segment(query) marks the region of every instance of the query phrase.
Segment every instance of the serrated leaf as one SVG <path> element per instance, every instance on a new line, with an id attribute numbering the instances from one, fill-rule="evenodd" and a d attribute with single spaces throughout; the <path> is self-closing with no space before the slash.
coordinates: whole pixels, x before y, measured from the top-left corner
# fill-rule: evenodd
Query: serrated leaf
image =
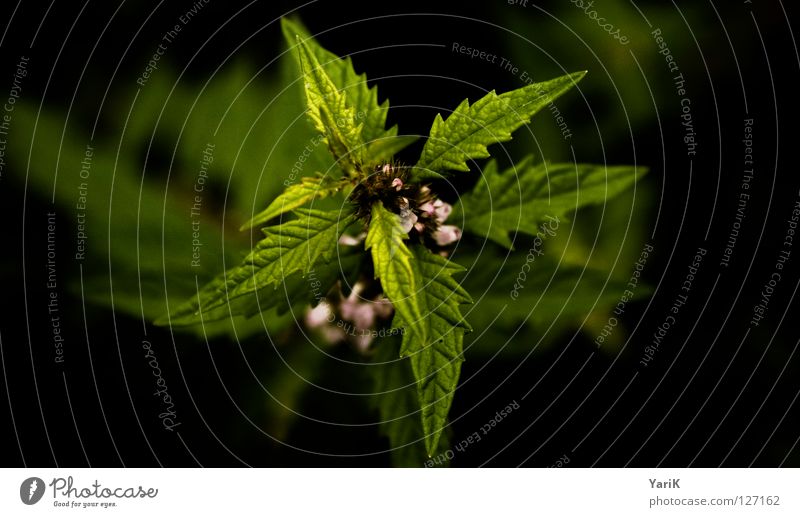
<path id="1" fill-rule="evenodd" d="M 578 72 L 544 82 L 531 84 L 519 89 L 497 95 L 494 90 L 470 106 L 468 100 L 463 101 L 446 120 L 437 114 L 419 160 L 415 166 L 415 174 L 417 178 L 436 177 L 446 170 L 469 171 L 467 161 L 489 157 L 487 146 L 493 144 L 510 140 L 513 131 L 530 121 L 532 116 L 575 85 L 587 72 Z"/>
<path id="2" fill-rule="evenodd" d="M 380 279 L 384 294 L 390 299 L 396 312 L 409 328 L 413 328 L 423 339 L 427 339 L 427 327 L 424 321 L 426 314 L 419 302 L 419 292 L 420 286 L 412 262 L 413 256 L 403 241 L 409 237 L 402 228 L 399 216 L 386 209 L 381 202 L 376 202 L 372 207 L 370 223 L 365 242 L 366 249 L 371 251 L 376 277 Z"/>
<path id="3" fill-rule="evenodd" d="M 369 144 L 378 139 L 396 136 L 398 129 L 396 125 L 388 129 L 385 129 L 389 105 L 388 99 L 379 104 L 378 99 L 377 87 L 369 88 L 365 74 L 356 74 L 350 58 L 341 59 L 337 57 L 335 62 L 340 74 L 339 80 L 334 80 L 337 85 L 341 82 L 341 87 L 346 95 L 348 105 L 354 109 L 358 120 L 363 123 L 362 138 L 365 143 Z"/>
<path id="4" fill-rule="evenodd" d="M 366 241 L 366 249 L 371 249 L 377 277 L 381 279 L 384 293 L 392 302 L 395 309 L 394 326 L 404 328 L 401 357 L 409 356 L 416 381 L 426 448 L 430 456 L 434 454 L 446 423 L 449 410 L 458 380 L 462 358 L 464 330 L 470 329 L 459 311 L 460 304 L 471 302 L 471 298 L 452 277 L 452 274 L 462 271 L 461 267 L 437 255 L 418 245 L 409 250 L 403 241 L 408 237 L 403 231 L 398 216 L 385 209 L 380 202 L 373 205 L 371 222 Z"/>
<path id="5" fill-rule="evenodd" d="M 418 137 L 397 137 L 398 129 L 396 125 L 386 130 L 386 122 L 389 105 L 388 99 L 379 104 L 377 86 L 370 87 L 366 75 L 356 73 L 350 57 L 341 58 L 330 52 L 317 43 L 302 25 L 283 17 L 281 22 L 284 36 L 290 47 L 296 46 L 298 37 L 313 54 L 336 88 L 344 94 L 346 105 L 354 110 L 357 121 L 362 124 L 361 139 L 367 146 L 366 156 L 376 161 L 389 159 L 398 151 L 414 141 Z"/>
<path id="6" fill-rule="evenodd" d="M 412 248 L 414 260 L 414 274 L 422 288 L 418 296 L 419 303 L 426 311 L 425 321 L 427 338 L 422 337 L 415 328 L 405 328 L 400 355 L 410 357 L 413 372 L 416 379 L 426 446 L 429 456 L 435 452 L 441 435 L 447 423 L 447 418 L 460 373 L 463 349 L 464 332 L 472 329 L 461 314 L 460 305 L 473 302 L 471 297 L 451 275 L 464 271 L 462 267 L 443 257 L 434 254 L 421 245 L 417 245 Z M 404 322 L 401 315 L 400 323 Z"/>
<path id="7" fill-rule="evenodd" d="M 317 261 L 329 262 L 334 256 L 338 246 L 338 238 L 342 231 L 354 221 L 354 214 L 343 214 L 339 211 L 326 211 L 299 209 L 295 211 L 299 218 L 277 226 L 262 229 L 266 236 L 244 260 L 243 266 L 237 269 L 234 275 L 228 275 L 227 286 L 228 296 L 232 298 L 257 290 L 268 285 L 275 285 L 294 272 L 308 273 Z"/>
<path id="8" fill-rule="evenodd" d="M 182 306 L 179 314 L 180 318 L 190 317 L 186 312 L 187 308 L 195 308 L 194 314 L 203 313 L 218 316 L 213 310 L 233 302 L 240 297 L 251 294 L 268 287 L 276 287 L 294 273 L 308 274 L 318 262 L 329 263 L 335 255 L 338 248 L 338 236 L 356 217 L 352 214 L 343 214 L 339 211 L 297 210 L 298 219 L 276 226 L 263 229 L 266 236 L 245 258 L 242 265 L 231 269 L 200 291 L 196 301 L 191 300 Z M 160 320 L 162 324 L 168 322 L 168 318 Z"/>
<path id="9" fill-rule="evenodd" d="M 513 248 L 508 234 L 517 231 L 536 236 L 539 224 L 547 218 L 560 218 L 585 205 L 602 203 L 628 188 L 648 170 L 644 167 L 622 166 L 605 167 L 597 165 L 566 163 L 558 164 L 533 164 L 530 156 L 518 165 L 500 173 L 495 161 L 490 161 L 484 169 L 482 176 L 474 190 L 462 196 L 454 208 L 449 220 L 464 222 L 463 230 L 492 240 L 505 247 Z"/>
<path id="10" fill-rule="evenodd" d="M 350 163 L 360 163 L 363 152 L 362 128 L 363 124 L 358 121 L 355 109 L 347 103 L 346 94 L 337 87 L 320 64 L 313 50 L 298 35 L 297 42 L 301 71 L 303 77 L 309 117 L 315 127 L 323 136 L 335 158 L 345 160 Z"/>
<path id="11" fill-rule="evenodd" d="M 399 339 L 385 339 L 377 347 L 372 363 L 367 367 L 373 382 L 373 393 L 372 402 L 376 406 L 380 419 L 380 431 L 388 438 L 391 449 L 392 464 L 396 467 L 422 467 L 428 456 L 425 444 L 416 385 L 410 363 L 407 359 L 398 359 L 399 351 Z M 447 449 L 447 441 L 444 434 L 439 446 L 439 452 Z"/>
<path id="12" fill-rule="evenodd" d="M 316 177 L 303 177 L 299 183 L 288 186 L 284 192 L 272 201 L 267 208 L 242 226 L 239 230 L 244 230 L 267 222 L 273 218 L 302 206 L 316 199 L 321 199 L 336 193 L 343 187 L 345 183 L 330 178 Z"/>
<path id="13" fill-rule="evenodd" d="M 179 305 L 167 316 L 163 316 L 155 321 L 156 325 L 188 326 L 202 324 L 237 316 L 248 318 L 275 307 L 278 315 L 286 313 L 290 308 L 316 304 L 330 289 L 341 276 L 342 271 L 354 266 L 360 259 L 360 254 L 353 248 L 346 248 L 340 252 L 337 260 L 324 264 L 316 264 L 306 277 L 298 273 L 292 274 L 279 285 L 271 285 L 245 296 L 234 297 L 229 303 L 201 310 L 201 302 L 208 300 L 224 290 L 226 280 L 236 274 L 237 267 L 219 275 L 209 282 L 193 297 Z"/>
<path id="14" fill-rule="evenodd" d="M 470 328 L 461 315 L 459 305 L 472 302 L 469 295 L 451 276 L 464 270 L 460 266 L 432 253 L 419 244 L 409 250 L 403 241 L 407 236 L 402 230 L 398 216 L 385 209 L 380 202 L 373 206 L 372 218 L 365 245 L 372 251 L 376 274 L 380 278 L 385 293 L 395 307 L 394 326 L 404 328 L 401 357 L 409 356 L 417 384 L 426 448 L 430 456 L 435 451 L 446 422 L 463 359 L 463 333 Z"/>

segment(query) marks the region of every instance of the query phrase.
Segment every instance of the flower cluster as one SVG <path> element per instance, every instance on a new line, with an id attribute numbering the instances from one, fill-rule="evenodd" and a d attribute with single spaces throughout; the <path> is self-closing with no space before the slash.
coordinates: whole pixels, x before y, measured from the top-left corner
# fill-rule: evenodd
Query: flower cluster
<path id="1" fill-rule="evenodd" d="M 452 211 L 453 206 L 439 199 L 422 204 L 419 208 L 422 217 L 428 219 L 436 220 L 436 229 L 431 235 L 438 246 L 446 246 L 459 240 L 461 236 L 461 229 L 454 225 L 445 225 L 443 224 L 449 216 Z M 423 229 L 426 227 L 425 223 L 417 222 L 418 230 L 421 234 Z"/>
<path id="2" fill-rule="evenodd" d="M 400 216 L 403 231 L 440 247 L 452 244 L 461 238 L 461 229 L 455 226 L 443 224 L 451 213 L 452 206 L 436 197 L 427 185 L 420 185 L 410 182 L 409 168 L 398 164 L 387 163 L 376 166 L 370 175 L 355 187 L 350 195 L 350 201 L 356 205 L 357 215 L 368 223 L 370 217 L 372 204 L 379 201 L 388 209 Z M 346 244 L 357 244 L 348 237 L 339 243 Z"/>
<path id="3" fill-rule="evenodd" d="M 444 224 L 452 211 L 452 206 L 433 195 L 429 186 L 412 183 L 408 168 L 401 165 L 387 163 L 376 166 L 370 175 L 353 188 L 348 199 L 356 206 L 356 214 L 369 225 L 372 205 L 377 202 L 398 215 L 402 230 L 412 238 L 425 242 L 431 247 L 443 247 L 453 244 L 461 238 L 461 230 L 457 226 Z M 326 299 L 306 312 L 305 321 L 307 328 L 318 331 L 327 343 L 350 342 L 362 353 L 367 352 L 373 340 L 380 332 L 376 328 L 383 328 L 393 313 L 392 303 L 381 293 L 374 294 L 376 283 L 366 279 L 356 282 L 348 296 L 343 296 L 338 286 Z M 345 246 L 361 246 L 367 234 L 363 232 L 357 235 L 342 234 L 338 244 Z"/>
<path id="4" fill-rule="evenodd" d="M 388 299 L 380 295 L 370 298 L 364 296 L 369 287 L 363 282 L 359 281 L 354 286 L 347 298 L 339 292 L 320 303 L 306 312 L 305 321 L 307 328 L 318 331 L 327 342 L 331 344 L 347 341 L 352 343 L 360 352 L 366 353 L 374 338 L 387 332 L 379 332 L 376 328 L 391 317 L 393 310 L 392 306 Z"/>

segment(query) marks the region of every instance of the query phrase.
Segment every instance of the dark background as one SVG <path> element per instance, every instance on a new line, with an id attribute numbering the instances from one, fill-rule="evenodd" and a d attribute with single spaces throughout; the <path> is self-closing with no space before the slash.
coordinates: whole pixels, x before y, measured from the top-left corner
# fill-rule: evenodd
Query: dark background
<path id="1" fill-rule="evenodd" d="M 635 2 L 653 25 L 662 26 L 688 84 L 700 148 L 690 167 L 681 138 L 678 98 L 645 23 L 632 4 L 597 1 L 594 5 L 634 40 L 624 49 L 588 21 L 571 2 L 529 2 L 526 7 L 503 2 L 376 2 L 362 5 L 320 0 L 298 8 L 297 13 L 325 47 L 340 55 L 350 54 L 397 109 L 389 116 L 405 133 L 426 134 L 434 114 L 490 88 L 505 91 L 521 86 L 514 75 L 449 51 L 453 41 L 510 56 L 542 78 L 588 68 L 584 94 L 559 105 L 575 127 L 572 145 L 581 161 L 647 164 L 652 170 L 640 187 L 654 201 L 635 217 L 656 247 L 644 274 L 655 296 L 630 306 L 623 321 L 631 336 L 622 351 L 598 355 L 586 334 L 568 333 L 551 347 L 531 355 L 467 357 L 451 415 L 454 443 L 477 431 L 513 399 L 521 406 L 479 443 L 454 456 L 453 466 L 549 466 L 565 455 L 569 466 L 798 466 L 798 382 L 797 267 L 800 251 L 795 249 L 760 326 L 748 331 L 752 308 L 772 270 L 800 184 L 794 164 L 798 53 L 790 25 L 792 4 L 775 2 Z M 4 233 L 1 323 L 3 466 L 239 466 L 354 466 L 390 464 L 385 442 L 373 426 L 323 424 L 372 421 L 363 405 L 321 389 L 303 395 L 299 411 L 314 418 L 294 421 L 284 446 L 264 433 L 256 391 L 244 365 L 270 373 L 280 361 L 275 349 L 262 343 L 173 339 L 167 330 L 147 327 L 182 420 L 177 434 L 161 429 L 156 402 L 148 396 L 153 381 L 139 348 L 142 321 L 81 301 L 79 293 L 61 292 L 68 358 L 64 367 L 53 365 L 43 282 L 44 215 L 52 206 L 47 194 L 26 189 L 24 168 L 7 167 L 0 181 Z M 23 3 L 5 5 L 2 84 L 9 88 L 19 54 L 32 56 L 23 91 L 24 100 L 66 111 L 89 127 L 94 122 L 107 87 L 111 98 L 138 75 L 164 32 L 193 4 L 186 2 Z M 277 19 L 298 6 L 284 2 L 231 3 L 211 0 L 169 48 L 165 59 L 189 81 L 201 81 L 234 57 L 262 67 L 280 52 L 282 41 Z M 735 212 L 742 165 L 742 119 L 755 118 L 755 177 L 744 223 L 730 268 L 718 266 Z M 672 303 L 697 247 L 709 249 L 687 304 L 651 366 L 641 370 L 637 361 Z M 357 390 L 363 374 L 332 365 L 316 381 L 330 389 Z M 627 84 L 647 78 L 653 97 L 628 97 Z M 635 51 L 643 72 L 631 67 L 629 47 Z M 571 158 L 554 145 L 551 159 Z M 550 62 L 530 44 L 539 43 L 551 56 Z M 75 275 L 75 269 L 64 265 L 59 274 Z M 436 48 L 408 44 L 435 43 L 446 47 Z M 61 249 L 71 246 L 63 231 Z"/>

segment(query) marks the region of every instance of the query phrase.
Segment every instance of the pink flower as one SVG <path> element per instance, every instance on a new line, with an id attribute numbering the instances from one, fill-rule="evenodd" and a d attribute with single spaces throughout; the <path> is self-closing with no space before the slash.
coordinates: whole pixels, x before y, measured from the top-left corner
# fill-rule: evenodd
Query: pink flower
<path id="1" fill-rule="evenodd" d="M 306 312 L 305 321 L 307 327 L 314 329 L 320 328 L 329 322 L 333 313 L 330 306 L 326 301 L 322 301 L 315 307 Z"/>
<path id="2" fill-rule="evenodd" d="M 434 238 L 439 246 L 446 246 L 460 239 L 461 235 L 461 231 L 458 227 L 451 225 L 442 225 L 433 235 Z"/>
<path id="3" fill-rule="evenodd" d="M 452 211 L 452 205 L 444 202 L 439 199 L 433 202 L 434 211 L 435 215 L 439 223 L 443 223 L 448 217 Z"/>
<path id="4" fill-rule="evenodd" d="M 346 335 L 343 329 L 336 326 L 330 325 L 325 325 L 319 329 L 325 341 L 329 344 L 334 344 L 346 340 Z"/>
<path id="5" fill-rule="evenodd" d="M 352 320 L 356 329 L 363 331 L 367 331 L 371 329 L 375 322 L 376 312 L 371 302 L 357 304 L 355 308 Z"/>
<path id="6" fill-rule="evenodd" d="M 360 294 L 363 290 L 365 286 L 364 286 L 363 282 L 357 282 L 353 287 L 352 291 L 347 298 L 342 300 L 339 309 L 341 316 L 344 320 L 354 321 L 356 311 L 360 301 Z"/>
<path id="7" fill-rule="evenodd" d="M 376 315 L 381 318 L 386 319 L 392 315 L 393 310 L 393 306 L 390 301 L 386 298 L 379 298 L 374 301 L 374 307 Z"/>
<path id="8" fill-rule="evenodd" d="M 421 212 L 428 215 L 429 216 L 433 216 L 435 212 L 435 209 L 433 203 L 429 202 L 425 202 L 427 203 L 424 203 L 418 207 Z"/>

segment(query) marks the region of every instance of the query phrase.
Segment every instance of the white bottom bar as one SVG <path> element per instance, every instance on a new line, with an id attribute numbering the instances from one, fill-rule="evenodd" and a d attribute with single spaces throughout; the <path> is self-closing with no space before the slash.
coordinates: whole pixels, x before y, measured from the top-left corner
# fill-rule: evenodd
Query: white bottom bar
<path id="1" fill-rule="evenodd" d="M 798 516 L 800 511 L 795 492 L 800 484 L 800 472 L 796 469 L 496 469 L 465 470 L 419 469 L 99 469 L 3 469 L 0 514 L 18 516 L 47 514 L 137 516 L 148 514 L 163 515 L 181 511 L 184 515 L 252 515 L 399 516 L 461 513 L 467 515 L 609 515 L 618 516 L 667 515 L 721 515 Z"/>

